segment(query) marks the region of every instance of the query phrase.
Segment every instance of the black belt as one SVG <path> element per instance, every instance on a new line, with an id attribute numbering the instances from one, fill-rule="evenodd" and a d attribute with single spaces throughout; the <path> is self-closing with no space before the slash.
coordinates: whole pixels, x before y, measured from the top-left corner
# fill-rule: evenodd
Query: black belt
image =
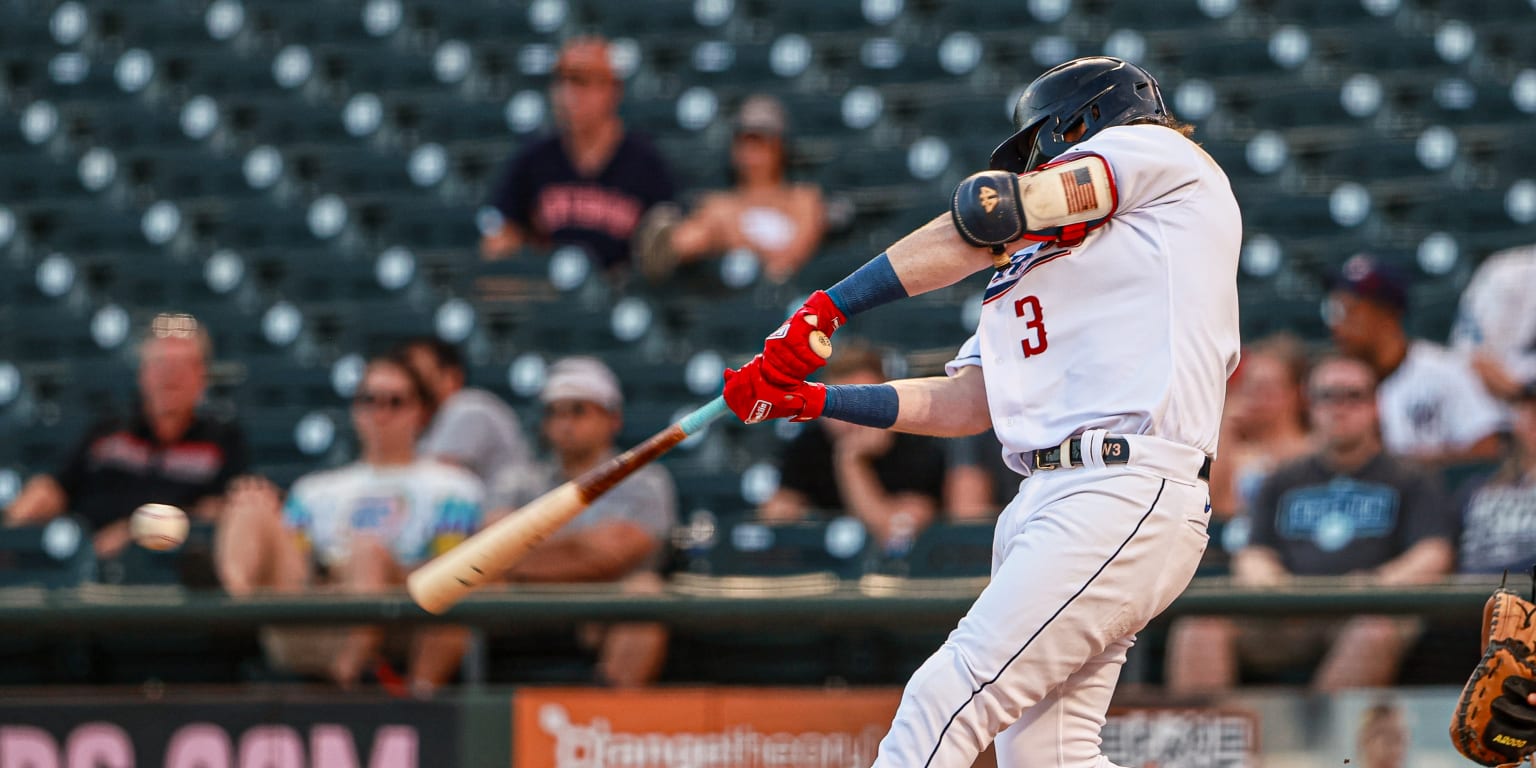
<path id="1" fill-rule="evenodd" d="M 1131 448 L 1129 442 L 1123 438 L 1106 437 L 1103 441 L 1102 454 L 1104 464 L 1125 464 L 1130 462 Z M 1052 470 L 1064 466 L 1061 457 L 1061 450 L 1059 446 L 1054 448 L 1035 450 L 1030 453 L 1032 470 Z M 1064 465 L 1071 466 L 1083 466 L 1081 438 L 1075 437 L 1069 441 L 1069 461 Z M 1213 460 L 1207 455 L 1197 475 L 1198 479 L 1209 480 Z"/>

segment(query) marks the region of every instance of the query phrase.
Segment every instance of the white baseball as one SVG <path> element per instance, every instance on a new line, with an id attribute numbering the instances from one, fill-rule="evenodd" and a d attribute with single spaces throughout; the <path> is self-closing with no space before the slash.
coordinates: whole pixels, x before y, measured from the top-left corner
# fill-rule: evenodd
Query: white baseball
<path id="1" fill-rule="evenodd" d="M 164 504 L 153 503 L 143 505 L 135 510 L 130 520 L 130 532 L 134 540 L 141 546 L 151 550 L 164 551 L 174 549 L 184 543 L 189 531 L 189 522 L 187 516 L 183 510 L 175 506 Z"/>

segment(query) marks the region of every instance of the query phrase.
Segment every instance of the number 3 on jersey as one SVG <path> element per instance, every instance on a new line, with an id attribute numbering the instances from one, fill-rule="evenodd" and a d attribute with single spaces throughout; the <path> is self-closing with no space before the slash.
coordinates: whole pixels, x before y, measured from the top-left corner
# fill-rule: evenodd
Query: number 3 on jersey
<path id="1" fill-rule="evenodd" d="M 1021 342 L 1023 353 L 1026 358 L 1043 353 L 1047 349 L 1048 343 L 1041 304 L 1036 296 L 1031 295 L 1018 299 L 1015 303 L 1016 316 L 1025 319 L 1025 335 Z"/>

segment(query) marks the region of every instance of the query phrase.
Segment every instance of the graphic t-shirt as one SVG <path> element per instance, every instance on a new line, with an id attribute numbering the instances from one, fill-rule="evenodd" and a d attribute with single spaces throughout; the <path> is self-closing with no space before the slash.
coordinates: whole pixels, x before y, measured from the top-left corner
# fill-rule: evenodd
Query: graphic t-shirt
<path id="1" fill-rule="evenodd" d="M 1451 540 L 1455 532 L 1454 514 L 1444 500 L 1436 477 L 1382 453 L 1352 473 L 1337 472 L 1325 466 L 1318 456 L 1310 456 L 1278 468 L 1265 482 L 1252 509 L 1249 545 L 1270 548 L 1278 553 L 1285 568 L 1298 575 L 1336 575 L 1379 567 L 1426 538 L 1439 537 Z"/>

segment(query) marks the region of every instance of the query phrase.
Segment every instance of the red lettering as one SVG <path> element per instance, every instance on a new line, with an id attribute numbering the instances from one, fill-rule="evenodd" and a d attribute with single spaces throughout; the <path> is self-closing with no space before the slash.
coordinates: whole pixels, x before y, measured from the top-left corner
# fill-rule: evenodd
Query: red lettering
<path id="1" fill-rule="evenodd" d="M 1045 352 L 1048 345 L 1047 335 L 1044 326 L 1042 306 L 1036 296 L 1025 296 L 1015 302 L 1016 316 L 1020 318 L 1026 318 L 1025 327 L 1029 333 L 1020 341 L 1025 358 Z"/>

